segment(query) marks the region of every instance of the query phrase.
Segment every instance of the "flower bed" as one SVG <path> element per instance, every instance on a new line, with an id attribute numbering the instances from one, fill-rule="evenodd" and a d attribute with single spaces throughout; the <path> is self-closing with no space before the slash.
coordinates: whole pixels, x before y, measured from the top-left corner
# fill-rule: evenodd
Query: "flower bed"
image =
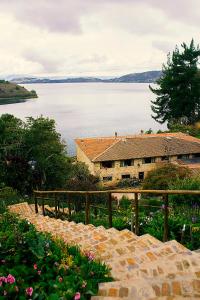
<path id="1" fill-rule="evenodd" d="M 79 300 L 90 299 L 91 295 L 97 294 L 98 283 L 112 280 L 109 274 L 109 269 L 103 264 L 95 260 L 93 253 L 88 253 L 82 254 L 78 248 L 68 246 L 60 240 L 55 240 L 48 234 L 41 233 L 37 232 L 33 225 L 24 220 L 20 220 L 15 216 L 7 213 L 0 216 L 0 299 L 18 299 L 22 300 L 27 299 L 36 299 L 41 300 L 46 299 L 50 300 L 63 299 L 70 299 Z"/>

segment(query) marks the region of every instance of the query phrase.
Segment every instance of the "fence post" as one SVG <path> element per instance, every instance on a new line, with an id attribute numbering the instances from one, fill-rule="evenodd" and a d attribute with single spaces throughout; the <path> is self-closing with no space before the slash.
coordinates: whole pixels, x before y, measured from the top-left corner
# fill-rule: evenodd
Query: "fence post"
<path id="1" fill-rule="evenodd" d="M 54 193 L 55 203 L 55 217 L 57 218 L 58 213 L 57 208 L 57 197 L 56 193 Z"/>
<path id="2" fill-rule="evenodd" d="M 34 196 L 35 208 L 35 212 L 37 215 L 38 211 L 38 205 L 37 196 L 35 192 L 34 191 Z"/>
<path id="3" fill-rule="evenodd" d="M 67 199 L 68 197 L 67 201 L 68 199 L 68 215 L 69 215 L 68 219 L 70 222 L 71 218 L 71 204 L 70 195 L 69 193 Z"/>
<path id="4" fill-rule="evenodd" d="M 86 197 L 85 212 L 85 223 L 86 225 L 89 224 L 90 220 L 90 201 L 89 196 L 86 192 Z"/>
<path id="5" fill-rule="evenodd" d="M 109 193 L 108 196 L 109 196 L 108 199 L 108 214 L 109 228 L 113 227 L 112 226 L 112 193 Z"/>
<path id="6" fill-rule="evenodd" d="M 168 194 L 164 194 L 163 196 L 164 206 L 164 229 L 163 240 L 164 242 L 168 241 L 169 228 L 168 221 L 168 213 L 169 215 L 168 206 Z"/>
<path id="7" fill-rule="evenodd" d="M 42 195 L 42 213 L 44 217 L 45 215 L 45 210 L 44 203 L 44 199 L 45 195 Z"/>
<path id="8" fill-rule="evenodd" d="M 135 221 L 135 217 L 134 219 L 135 211 L 135 204 L 134 199 L 132 199 L 131 204 L 131 231 L 134 232 L 135 230 L 134 231 Z M 134 197 L 135 199 L 135 195 L 134 193 Z"/>
<path id="9" fill-rule="evenodd" d="M 138 199 L 138 193 L 135 193 L 135 234 L 138 235 L 139 233 L 139 214 Z"/>

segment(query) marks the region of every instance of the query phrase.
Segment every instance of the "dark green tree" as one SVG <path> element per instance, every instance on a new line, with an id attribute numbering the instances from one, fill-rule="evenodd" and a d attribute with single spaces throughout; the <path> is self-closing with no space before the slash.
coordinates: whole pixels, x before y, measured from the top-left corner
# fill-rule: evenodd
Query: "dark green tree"
<path id="1" fill-rule="evenodd" d="M 58 189 L 64 187 L 68 178 L 69 178 L 72 166 L 71 159 L 67 156 L 66 145 L 61 139 L 60 134 L 56 131 L 55 122 L 54 120 L 42 117 L 35 118 L 28 118 L 26 122 L 24 122 L 17 118 L 8 114 L 0 116 L 0 186 L 9 186 L 17 190 L 22 194 L 29 193 L 34 189 Z"/>
<path id="2" fill-rule="evenodd" d="M 168 127 L 174 123 L 185 124 L 183 125 L 193 124 L 200 119 L 200 81 L 198 67 L 200 52 L 199 45 L 195 46 L 193 39 L 188 47 L 184 42 L 181 46 L 183 51 L 180 51 L 177 46 L 171 56 L 169 53 L 167 64 L 163 66 L 162 75 L 156 82 L 159 87 L 157 88 L 150 86 L 150 90 L 157 96 L 156 100 L 152 102 L 152 110 L 154 114 L 152 117 L 160 123 L 168 122 Z"/>

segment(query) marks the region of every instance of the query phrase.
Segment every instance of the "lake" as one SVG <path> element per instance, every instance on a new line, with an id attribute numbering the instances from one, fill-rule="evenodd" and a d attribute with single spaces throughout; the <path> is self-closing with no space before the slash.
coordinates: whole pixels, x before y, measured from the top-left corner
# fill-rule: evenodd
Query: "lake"
<path id="1" fill-rule="evenodd" d="M 56 119 L 57 129 L 61 134 L 63 139 L 67 141 L 68 147 L 68 151 L 72 156 L 75 152 L 73 139 L 79 137 L 105 136 L 112 135 L 116 132 L 120 135 L 133 134 L 139 133 L 141 129 L 146 130 L 152 128 L 153 130 L 164 129 L 165 127 L 160 125 L 151 118 L 151 100 L 155 99 L 155 95 L 148 89 L 148 84 L 136 83 L 61 83 L 57 84 L 23 84 L 29 90 L 35 89 L 39 97 L 36 99 L 28 100 L 27 102 L 0 106 L 0 114 L 9 113 L 23 119 L 28 116 L 36 117 L 40 115 Z"/>

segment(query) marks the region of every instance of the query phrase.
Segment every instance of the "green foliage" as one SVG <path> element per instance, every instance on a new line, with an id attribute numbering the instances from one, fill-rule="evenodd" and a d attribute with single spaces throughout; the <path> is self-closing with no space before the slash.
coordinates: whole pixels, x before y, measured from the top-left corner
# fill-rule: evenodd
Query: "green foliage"
<path id="1" fill-rule="evenodd" d="M 170 184 L 169 188 L 172 190 L 199 190 L 200 188 L 200 177 L 188 177 L 190 178 L 185 178 L 181 180 L 179 179 L 176 180 Z M 197 205 L 200 209 L 200 204 L 199 195 L 170 195 L 170 200 L 177 206 L 185 204 L 188 206 L 189 205 L 190 207 L 194 207 Z M 187 210 L 189 213 L 189 208 Z"/>
<path id="2" fill-rule="evenodd" d="M 192 125 L 185 125 L 177 123 L 172 123 L 174 124 L 168 124 L 168 125 L 170 132 L 180 132 L 188 134 L 195 137 L 200 137 L 200 128 L 196 127 L 198 126 Z"/>
<path id="3" fill-rule="evenodd" d="M 17 191 L 16 191 L 9 187 L 1 187 L 0 190 L 0 213 L 2 213 L 6 211 L 8 205 L 12 205 L 20 202 L 21 200 L 20 196 L 18 195 Z"/>
<path id="4" fill-rule="evenodd" d="M 24 102 L 26 100 L 24 99 L 36 98 L 37 96 L 36 92 L 30 91 L 30 92 L 23 87 L 14 83 L 2 80 L 0 80 L 0 105 L 14 103 L 20 102 Z"/>
<path id="5" fill-rule="evenodd" d="M 181 243 L 187 247 L 192 250 L 199 249 L 200 247 L 200 218 L 196 219 L 195 223 L 188 217 L 187 208 L 189 208 L 189 204 L 188 206 L 181 206 L 170 208 L 169 213 L 169 218 L 168 222 L 169 226 L 169 240 L 174 239 Z M 148 233 L 162 241 L 163 240 L 164 224 L 164 220 L 163 209 L 147 214 L 144 213 L 140 214 L 140 234 Z"/>
<path id="6" fill-rule="evenodd" d="M 118 182 L 116 186 L 120 188 L 130 188 L 139 186 L 139 180 L 136 178 L 130 178 L 126 179 L 122 179 L 119 181 Z"/>
<path id="7" fill-rule="evenodd" d="M 61 137 L 59 133 L 57 133 L 55 126 L 55 121 L 48 118 L 41 117 L 35 118 L 27 118 L 26 123 L 17 118 L 9 114 L 5 114 L 0 117 L 0 183 L 2 183 L 6 186 L 10 186 L 24 194 L 31 193 L 32 189 L 42 188 L 47 189 L 62 188 L 68 179 L 71 168 L 71 162 L 66 153 L 66 147 L 65 143 L 61 141 Z"/>
<path id="8" fill-rule="evenodd" d="M 40 300 L 47 299 L 73 299 L 76 293 L 80 293 L 81 300 L 89 300 L 90 296 L 96 294 L 99 282 L 111 281 L 108 268 L 103 264 L 94 259 L 90 253 L 83 255 L 77 247 L 71 247 L 66 245 L 60 240 L 52 239 L 50 235 L 37 232 L 34 227 L 27 222 L 18 220 L 15 216 L 8 214 L 3 214 L 0 219 L 0 275 L 6 277 L 10 274 L 14 277 L 9 278 L 12 282 L 5 282 L 1 276 L 0 278 L 2 285 L 0 285 L 0 299 L 6 299 L 10 300 L 21 299 L 36 299 Z M 27 295 L 32 291 L 32 294 Z"/>
<path id="9" fill-rule="evenodd" d="M 156 82 L 159 86 L 159 88 L 154 88 L 150 86 L 150 90 L 158 97 L 152 103 L 153 118 L 160 123 L 168 122 L 170 124 L 178 123 L 186 125 L 193 124 L 200 119 L 200 81 L 198 71 L 198 65 L 200 54 L 199 46 L 195 47 L 193 39 L 188 47 L 184 42 L 181 46 L 182 48 L 182 53 L 177 46 L 171 55 L 168 55 L 167 65 L 163 65 L 162 76 Z"/>
<path id="10" fill-rule="evenodd" d="M 77 162 L 72 164 L 71 173 L 69 180 L 66 183 L 66 188 L 70 190 L 98 190 L 99 188 L 99 178 L 91 174 L 86 164 L 82 162 Z"/>
<path id="11" fill-rule="evenodd" d="M 158 164 L 156 168 L 153 170 L 148 172 L 147 176 L 144 180 L 142 187 L 144 189 L 154 189 L 158 190 L 169 189 L 169 187 L 175 180 L 179 179 L 183 179 L 189 176 L 190 172 L 188 168 L 182 167 L 179 166 L 174 164 L 168 163 L 161 163 L 163 164 Z"/>

